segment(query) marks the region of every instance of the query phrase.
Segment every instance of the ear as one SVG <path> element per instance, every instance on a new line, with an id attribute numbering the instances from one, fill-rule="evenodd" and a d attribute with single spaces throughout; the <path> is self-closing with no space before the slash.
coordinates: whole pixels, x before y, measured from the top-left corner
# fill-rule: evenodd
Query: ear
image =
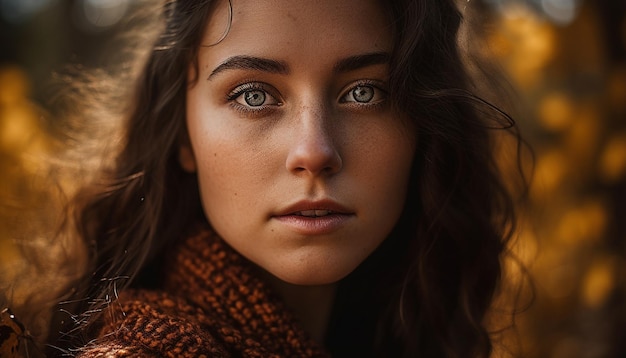
<path id="1" fill-rule="evenodd" d="M 190 173 L 195 173 L 197 169 L 196 161 L 195 156 L 191 147 L 190 143 L 187 141 L 186 143 L 182 143 L 179 148 L 178 156 L 179 162 L 183 170 L 184 170 Z"/>

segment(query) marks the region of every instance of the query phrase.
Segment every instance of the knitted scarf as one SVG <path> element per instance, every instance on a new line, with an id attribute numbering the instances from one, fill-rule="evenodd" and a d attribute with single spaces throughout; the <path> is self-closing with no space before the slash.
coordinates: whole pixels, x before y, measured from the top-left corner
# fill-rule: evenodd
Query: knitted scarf
<path id="1" fill-rule="evenodd" d="M 127 290 L 102 314 L 103 325 L 98 338 L 81 351 L 79 357 L 129 357 L 133 356 L 186 357 L 321 357 L 326 355 L 320 347 L 310 339 L 284 304 L 254 272 L 252 265 L 209 230 L 204 230 L 181 243 L 175 250 L 172 262 L 168 268 L 163 289 L 158 291 L 140 290 Z"/>

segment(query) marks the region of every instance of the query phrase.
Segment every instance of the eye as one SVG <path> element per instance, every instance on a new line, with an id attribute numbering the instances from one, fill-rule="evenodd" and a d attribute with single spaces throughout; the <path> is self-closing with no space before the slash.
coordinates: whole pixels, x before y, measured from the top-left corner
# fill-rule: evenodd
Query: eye
<path id="1" fill-rule="evenodd" d="M 374 98 L 375 92 L 374 88 L 370 86 L 358 86 L 353 89 L 350 93 L 352 97 L 356 102 L 363 103 L 368 103 Z"/>
<path id="2" fill-rule="evenodd" d="M 233 101 L 237 104 L 245 107 L 252 108 L 275 105 L 280 105 L 280 102 L 270 93 L 271 89 L 267 88 L 271 86 L 261 83 L 256 83 L 247 83 L 237 86 L 228 96 L 228 100 Z"/>
<path id="3" fill-rule="evenodd" d="M 266 95 L 264 91 L 260 90 L 255 90 L 253 91 L 248 91 L 244 92 L 242 96 L 247 105 L 254 106 L 252 107 L 260 106 L 264 104 L 266 99 Z"/>
<path id="4" fill-rule="evenodd" d="M 377 85 L 375 85 L 369 82 L 362 82 L 364 83 L 359 83 L 355 86 L 349 88 L 347 92 L 341 97 L 340 102 L 343 103 L 368 104 L 372 104 L 381 102 L 386 99 L 386 92 Z"/>

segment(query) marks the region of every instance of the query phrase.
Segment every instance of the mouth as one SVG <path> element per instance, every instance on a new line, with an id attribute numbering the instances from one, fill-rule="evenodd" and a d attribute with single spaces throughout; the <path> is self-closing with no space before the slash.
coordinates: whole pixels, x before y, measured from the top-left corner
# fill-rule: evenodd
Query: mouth
<path id="1" fill-rule="evenodd" d="M 304 211 L 299 211 L 291 213 L 291 215 L 316 218 L 314 217 L 322 217 L 334 214 L 336 214 L 336 212 L 329 210 L 302 210 Z"/>
<path id="2" fill-rule="evenodd" d="M 323 200 L 313 201 L 303 200 L 295 203 L 277 211 L 273 216 L 277 217 L 288 216 L 295 216 L 309 218 L 326 217 L 335 215 L 354 215 L 353 211 L 334 201 L 330 200 Z"/>
<path id="3" fill-rule="evenodd" d="M 339 231 L 355 219 L 355 215 L 339 213 L 327 210 L 307 210 L 303 211 L 296 211 L 289 214 L 273 217 L 282 226 L 295 233 L 309 237 L 314 236 L 327 235 Z"/>
<path id="4" fill-rule="evenodd" d="M 330 200 L 309 201 L 305 200 L 288 206 L 275 213 L 272 218 L 278 222 L 284 227 L 298 234 L 308 236 L 306 237 L 325 235 L 331 234 L 337 232 L 351 223 L 356 217 L 356 213 L 352 210 L 334 201 Z"/>

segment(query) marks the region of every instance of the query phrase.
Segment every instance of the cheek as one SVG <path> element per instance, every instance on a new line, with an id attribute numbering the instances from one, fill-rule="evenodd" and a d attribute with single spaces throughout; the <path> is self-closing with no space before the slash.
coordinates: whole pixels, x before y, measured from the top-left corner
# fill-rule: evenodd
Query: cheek
<path id="1" fill-rule="evenodd" d="M 250 193 L 255 191 L 252 173 L 256 169 L 249 167 L 254 164 L 247 160 L 246 151 L 230 146 L 216 138 L 207 138 L 198 147 L 196 154 L 198 165 L 198 178 L 203 207 L 208 218 L 211 222 L 220 227 L 219 223 L 228 222 L 236 216 L 232 213 L 244 211 L 242 198 L 251 197 Z M 211 143 L 211 139 L 216 139 Z"/>
<path id="2" fill-rule="evenodd" d="M 214 228 L 223 236 L 227 233 L 242 231 L 242 216 L 247 217 L 257 207 L 265 192 L 262 187 L 270 181 L 269 176 L 273 167 L 270 162 L 271 151 L 266 147 L 271 145 L 259 139 L 259 134 L 239 118 L 235 118 L 229 111 L 207 100 L 194 89 L 188 92 L 187 113 L 187 125 L 197 167 L 197 174 L 202 203 L 206 216 Z"/>
<path id="3" fill-rule="evenodd" d="M 364 190 L 368 191 L 378 201 L 384 203 L 386 207 L 393 206 L 402 207 L 405 200 L 411 168 L 415 150 L 415 140 L 410 135 L 410 129 L 395 126 L 390 128 L 383 128 L 371 131 L 372 134 L 366 137 L 361 149 L 356 152 L 358 156 L 358 163 L 357 168 L 359 179 L 368 186 Z"/>
<path id="4" fill-rule="evenodd" d="M 407 137 L 406 132 L 399 134 L 394 131 L 378 134 L 377 139 L 370 140 L 369 150 L 362 152 L 358 180 L 362 182 L 361 194 L 370 201 L 364 206 L 369 209 L 363 212 L 365 221 L 371 225 L 370 231 L 383 240 L 387 237 L 399 220 L 405 205 L 415 148 L 415 141 Z"/>
<path id="5" fill-rule="evenodd" d="M 268 193 L 267 185 L 272 182 L 270 177 L 276 166 L 267 151 L 259 148 L 259 144 L 252 140 L 247 140 L 247 136 L 232 130 L 227 133 L 217 128 L 213 131 L 207 129 L 202 138 L 198 138 L 194 144 L 194 150 L 198 167 L 197 172 L 202 203 L 206 216 L 216 231 L 224 237 L 247 235 L 244 231 L 250 227 L 259 224 L 263 216 L 251 214 L 263 213 L 263 203 Z"/>

